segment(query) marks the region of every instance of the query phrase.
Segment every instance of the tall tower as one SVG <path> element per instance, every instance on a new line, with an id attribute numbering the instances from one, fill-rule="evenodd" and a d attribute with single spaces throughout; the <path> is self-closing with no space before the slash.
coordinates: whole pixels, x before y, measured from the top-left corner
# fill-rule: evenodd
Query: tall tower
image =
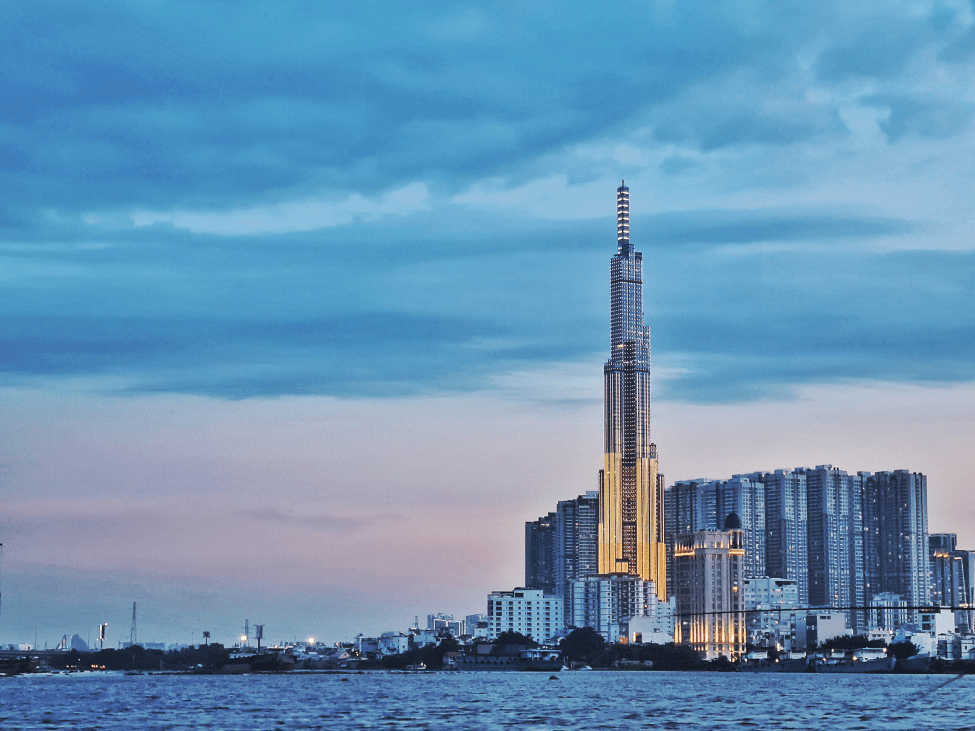
<path id="1" fill-rule="evenodd" d="M 601 476 L 598 561 L 600 574 L 624 573 L 654 582 L 658 598 L 666 598 L 666 562 L 663 527 L 663 486 L 658 474 L 656 447 L 651 441 L 650 416 L 650 333 L 644 322 L 642 299 L 642 254 L 634 250 L 629 241 L 629 191 L 624 182 L 617 190 L 617 253 L 611 260 L 611 356 L 604 367 L 604 468 Z"/>

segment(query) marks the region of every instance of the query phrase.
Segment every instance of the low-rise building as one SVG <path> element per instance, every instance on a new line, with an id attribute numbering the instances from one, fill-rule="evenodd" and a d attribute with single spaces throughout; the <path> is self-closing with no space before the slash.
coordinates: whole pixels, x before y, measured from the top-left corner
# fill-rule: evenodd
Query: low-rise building
<path id="1" fill-rule="evenodd" d="M 791 650 L 794 641 L 793 630 L 796 620 L 800 613 L 799 608 L 798 580 L 793 579 L 757 577 L 743 579 L 748 640 L 751 645 L 782 650 Z"/>
<path id="2" fill-rule="evenodd" d="M 794 634 L 796 642 L 795 650 L 810 653 L 815 651 L 820 644 L 828 640 L 843 636 L 849 636 L 853 634 L 848 625 L 848 619 L 846 613 L 828 610 L 817 610 L 808 613 L 797 620 Z"/>

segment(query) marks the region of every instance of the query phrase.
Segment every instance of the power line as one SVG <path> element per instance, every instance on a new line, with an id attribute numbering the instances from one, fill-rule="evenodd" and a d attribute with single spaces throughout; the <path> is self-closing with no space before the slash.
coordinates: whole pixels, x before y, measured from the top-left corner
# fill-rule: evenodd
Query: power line
<path id="1" fill-rule="evenodd" d="M 676 618 L 686 617 L 766 613 L 819 612 L 844 611 L 917 611 L 925 613 L 937 613 L 953 611 L 975 611 L 975 607 L 967 606 L 900 605 L 892 606 L 871 606 L 852 605 L 848 606 L 817 606 L 730 610 L 706 611 L 682 613 L 675 613 Z"/>

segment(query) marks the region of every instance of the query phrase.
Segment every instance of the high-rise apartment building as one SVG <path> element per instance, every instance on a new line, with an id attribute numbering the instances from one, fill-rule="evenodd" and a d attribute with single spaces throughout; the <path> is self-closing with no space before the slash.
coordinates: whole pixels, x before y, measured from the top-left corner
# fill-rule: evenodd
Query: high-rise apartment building
<path id="1" fill-rule="evenodd" d="M 526 522 L 525 529 L 525 586 L 529 588 L 540 589 L 548 595 L 555 594 L 556 588 L 554 556 L 556 513 L 550 513 L 534 521 Z"/>
<path id="2" fill-rule="evenodd" d="M 765 485 L 754 476 L 736 475 L 729 480 L 697 480 L 678 482 L 665 490 L 665 531 L 668 554 L 668 594 L 676 590 L 673 583 L 673 548 L 677 536 L 695 532 L 720 530 L 729 514 L 734 513 L 739 517 L 744 536 L 746 550 L 743 567 L 744 577 L 766 577 L 766 528 Z"/>
<path id="3" fill-rule="evenodd" d="M 807 495 L 806 474 L 791 470 L 776 470 L 771 473 L 754 473 L 749 475 L 752 479 L 765 484 L 766 526 L 766 569 L 770 577 L 797 580 L 799 601 L 804 607 L 809 602 L 808 585 L 807 521 Z"/>
<path id="4" fill-rule="evenodd" d="M 930 601 L 930 565 L 927 508 L 927 484 L 925 475 L 904 470 L 898 470 L 891 472 L 880 472 L 870 475 L 864 474 L 864 541 L 866 588 L 867 596 L 885 593 L 900 595 L 912 607 L 924 606 Z"/>
<path id="5" fill-rule="evenodd" d="M 598 574 L 598 541 L 599 495 L 597 491 L 589 491 L 572 500 L 561 501 L 557 504 L 553 545 L 554 553 L 555 594 L 564 600 L 566 626 L 571 625 L 572 595 L 572 585 L 575 580 Z"/>
<path id="6" fill-rule="evenodd" d="M 571 624 L 572 600 L 571 586 L 574 580 L 598 574 L 598 541 L 599 495 L 598 491 L 589 491 L 575 499 L 559 501 L 555 511 L 526 524 L 525 559 L 525 587 L 540 589 L 548 595 L 563 597 L 566 625 Z"/>
<path id="7" fill-rule="evenodd" d="M 924 606 L 938 580 L 931 572 L 936 548 L 945 557 L 938 566 L 944 578 L 960 567 L 948 568 L 948 548 L 932 542 L 928 552 L 925 475 L 906 471 L 849 474 L 828 464 L 815 467 L 737 475 L 729 480 L 696 480 L 675 483 L 666 490 L 667 541 L 672 593 L 678 590 L 673 578 L 677 536 L 696 531 L 718 529 L 727 513 L 734 512 L 742 518 L 746 549 L 743 570 L 744 578 L 768 577 L 796 582 L 799 604 L 842 612 L 853 632 L 863 632 L 869 627 L 872 596 L 891 594 L 902 598 L 904 607 Z"/>
<path id="8" fill-rule="evenodd" d="M 957 539 L 955 534 L 931 534 L 929 538 L 930 558 L 932 576 L 931 599 L 934 605 L 956 607 L 955 614 L 956 625 L 959 631 L 970 633 L 975 629 L 975 569 L 975 551 L 957 549 Z"/>
<path id="9" fill-rule="evenodd" d="M 807 514 L 808 594 L 810 605 L 818 607 L 857 607 L 857 609 L 846 609 L 854 632 L 865 629 L 865 570 L 863 546 L 863 473 L 851 475 L 830 465 L 821 465 L 813 469 L 804 469 L 806 476 Z"/>
<path id="10" fill-rule="evenodd" d="M 549 642 L 564 629 L 563 614 L 562 597 L 547 596 L 540 590 L 518 587 L 511 591 L 495 591 L 487 596 L 487 609 L 489 625 L 488 639 L 496 639 L 504 632 L 517 632 L 541 642 Z"/>
<path id="11" fill-rule="evenodd" d="M 600 574 L 629 574 L 654 583 L 660 600 L 666 596 L 666 556 L 663 531 L 663 483 L 659 478 L 656 448 L 651 439 L 650 405 L 651 389 L 649 328 L 645 326 L 642 299 L 642 254 L 634 249 L 629 240 L 629 190 L 624 183 L 617 190 L 617 252 L 611 261 L 611 355 L 604 367 L 604 464 L 600 482 L 600 509 L 598 558 Z"/>

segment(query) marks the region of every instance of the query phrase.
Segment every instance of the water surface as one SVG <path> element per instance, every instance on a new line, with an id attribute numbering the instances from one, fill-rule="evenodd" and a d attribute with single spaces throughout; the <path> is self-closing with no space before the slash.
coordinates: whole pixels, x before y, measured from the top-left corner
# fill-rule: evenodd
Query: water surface
<path id="1" fill-rule="evenodd" d="M 553 681 L 547 673 L 368 673 L 360 674 L 310 674 L 233 676 L 127 675 L 106 673 L 0 678 L 0 729 L 85 729 L 113 731 L 124 729 L 505 729 L 812 729 L 975 730 L 975 675 L 943 685 L 953 676 L 850 676 L 640 672 L 563 672 Z"/>

